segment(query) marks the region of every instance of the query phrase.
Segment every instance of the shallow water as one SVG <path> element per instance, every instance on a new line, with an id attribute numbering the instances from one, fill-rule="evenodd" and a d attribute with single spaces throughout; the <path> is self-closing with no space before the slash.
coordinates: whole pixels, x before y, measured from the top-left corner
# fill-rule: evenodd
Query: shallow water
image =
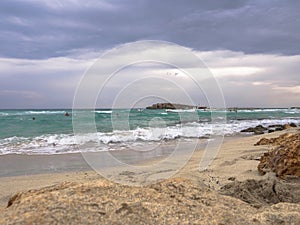
<path id="1" fill-rule="evenodd" d="M 187 140 L 198 138 L 211 138 L 212 135 L 224 135 L 229 136 L 237 134 L 243 129 L 261 124 L 265 126 L 273 124 L 300 123 L 300 109 L 273 109 L 239 110 L 237 113 L 224 111 L 182 110 L 167 110 L 121 109 L 113 110 L 109 109 L 85 110 L 76 111 L 77 114 L 92 113 L 95 119 L 96 133 L 90 133 L 86 132 L 75 136 L 73 132 L 72 115 L 72 110 L 57 109 L 55 110 L 0 110 L 0 154 L 59 154 L 81 152 L 88 152 L 142 148 L 146 146 L 160 142 L 167 142 L 178 139 Z M 85 121 L 83 116 L 81 122 L 87 124 L 91 121 Z M 64 116 L 67 111 L 71 115 L 68 117 Z"/>

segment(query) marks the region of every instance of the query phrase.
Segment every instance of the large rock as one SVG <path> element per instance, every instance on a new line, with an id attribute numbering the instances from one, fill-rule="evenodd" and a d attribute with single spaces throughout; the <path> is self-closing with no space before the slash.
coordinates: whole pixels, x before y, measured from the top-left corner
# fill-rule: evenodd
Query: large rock
<path id="1" fill-rule="evenodd" d="M 266 153 L 261 157 L 260 162 L 258 166 L 258 170 L 260 174 L 264 175 L 265 173 L 270 171 L 274 172 L 277 176 L 281 177 L 285 177 L 287 175 L 292 175 L 300 177 L 300 133 L 296 134 L 283 134 L 277 138 L 273 138 L 269 139 L 264 138 L 259 141 L 254 145 L 273 145 L 277 146 L 273 150 Z"/>
<path id="2" fill-rule="evenodd" d="M 283 221 L 289 224 L 300 224 L 299 204 L 281 203 L 259 210 L 240 200 L 229 196 L 224 196 L 216 193 L 205 188 L 201 188 L 187 180 L 181 179 L 172 179 L 159 183 L 144 187 L 135 187 L 123 186 L 102 181 L 97 181 L 86 183 L 64 183 L 38 190 L 34 190 L 16 194 L 10 201 L 9 207 L 0 211 L 0 224 L 133 224 L 243 224 L 276 224 Z"/>
<path id="3" fill-rule="evenodd" d="M 221 188 L 221 193 L 238 198 L 254 206 L 255 207 L 259 207 L 263 206 L 270 205 L 282 202 L 295 203 L 300 203 L 300 179 L 295 180 L 291 178 L 291 181 L 285 181 L 277 179 L 273 177 L 274 178 L 270 178 L 263 180 L 256 180 L 252 179 L 241 182 L 237 181 L 232 182 L 226 185 Z"/>
<path id="4" fill-rule="evenodd" d="M 264 134 L 264 132 L 268 129 L 264 127 L 265 126 L 259 125 L 255 127 L 251 127 L 246 129 L 241 130 L 241 132 L 249 133 L 253 133 L 257 135 Z"/>
<path id="5" fill-rule="evenodd" d="M 293 127 L 289 124 L 285 124 L 284 126 L 283 124 L 283 129 L 289 129 Z"/>
<path id="6" fill-rule="evenodd" d="M 296 127 L 298 126 L 294 123 L 293 123 L 288 124 L 292 127 Z"/>

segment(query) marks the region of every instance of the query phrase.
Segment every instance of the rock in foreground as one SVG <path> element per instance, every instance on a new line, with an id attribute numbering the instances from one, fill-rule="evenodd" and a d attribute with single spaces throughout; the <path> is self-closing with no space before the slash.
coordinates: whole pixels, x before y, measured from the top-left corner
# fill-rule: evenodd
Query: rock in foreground
<path id="1" fill-rule="evenodd" d="M 277 178 L 272 177 L 264 180 L 257 180 L 251 179 L 243 181 L 235 181 L 230 183 L 226 185 L 221 188 L 221 193 L 227 195 L 235 197 L 240 199 L 256 207 L 260 207 L 268 205 L 276 204 L 281 202 L 296 203 L 300 203 L 300 179 L 293 179 L 284 181 Z"/>
<path id="2" fill-rule="evenodd" d="M 164 182 L 144 187 L 133 187 L 123 186 L 104 181 L 98 181 L 80 184 L 78 183 L 65 183 L 37 190 L 20 193 L 12 197 L 7 208 L 1 211 L 0 218 L 0 224 L 180 224 L 279 224 L 284 222 L 287 224 L 300 224 L 300 205 L 289 203 L 280 203 L 259 210 L 240 200 L 232 197 L 221 195 L 202 187 L 202 188 L 187 180 L 178 178 L 164 181 Z"/>
<path id="3" fill-rule="evenodd" d="M 267 139 L 265 138 L 261 139 L 256 145 L 273 145 L 277 146 L 273 150 L 266 153 L 261 157 L 260 162 L 258 166 L 259 173 L 263 175 L 267 172 L 271 171 L 275 173 L 279 177 L 284 177 L 288 175 L 291 175 L 300 177 L 300 134 L 298 133 L 296 134 L 284 134 L 276 138 Z"/>

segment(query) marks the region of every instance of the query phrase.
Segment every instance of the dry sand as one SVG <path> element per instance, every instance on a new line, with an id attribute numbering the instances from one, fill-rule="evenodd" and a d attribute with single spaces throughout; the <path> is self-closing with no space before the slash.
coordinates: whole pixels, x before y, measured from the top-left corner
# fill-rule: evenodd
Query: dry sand
<path id="1" fill-rule="evenodd" d="M 273 138 L 285 133 L 294 133 L 299 132 L 299 128 L 292 129 L 286 130 L 268 134 L 237 138 L 224 142 L 217 156 L 207 170 L 202 172 L 198 171 L 198 167 L 203 151 L 197 151 L 187 165 L 176 175 L 179 176 L 195 180 L 200 179 L 209 187 L 215 190 L 219 190 L 223 186 L 231 182 L 232 180 L 243 181 L 250 179 L 260 180 L 264 179 L 268 176 L 273 176 L 271 173 L 264 176 L 259 175 L 257 168 L 261 156 L 270 149 L 270 146 L 253 146 L 262 138 Z"/>
<path id="2" fill-rule="evenodd" d="M 82 171 L 78 172 L 58 173 L 40 174 L 20 176 L 4 177 L 0 178 L 0 208 L 6 208 L 9 198 L 14 194 L 18 192 L 34 189 L 38 189 L 44 187 L 53 185 L 58 184 L 62 182 L 85 182 L 101 178 L 96 172 L 92 171 Z"/>

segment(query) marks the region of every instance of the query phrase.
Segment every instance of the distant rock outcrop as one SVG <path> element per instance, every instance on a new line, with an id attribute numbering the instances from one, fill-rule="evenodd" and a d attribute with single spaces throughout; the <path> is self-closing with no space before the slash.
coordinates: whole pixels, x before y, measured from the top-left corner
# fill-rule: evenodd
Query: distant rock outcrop
<path id="1" fill-rule="evenodd" d="M 150 106 L 146 107 L 146 109 L 206 109 L 207 107 L 194 106 L 181 104 L 169 103 L 157 103 Z"/>

